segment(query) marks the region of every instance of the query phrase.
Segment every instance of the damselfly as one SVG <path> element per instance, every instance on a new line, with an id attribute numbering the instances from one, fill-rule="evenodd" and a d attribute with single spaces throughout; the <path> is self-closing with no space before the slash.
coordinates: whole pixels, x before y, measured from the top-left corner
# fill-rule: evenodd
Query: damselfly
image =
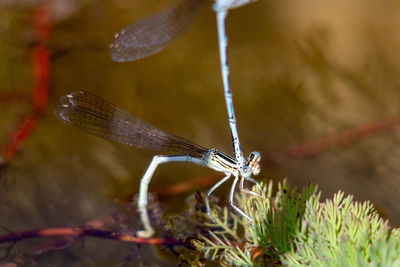
<path id="1" fill-rule="evenodd" d="M 123 62 L 136 60 L 156 53 L 162 50 L 186 28 L 191 24 L 203 4 L 209 0 L 184 0 L 182 3 L 159 13 L 134 23 L 126 27 L 119 32 L 115 34 L 114 42 L 110 45 L 110 53 L 111 57 L 114 61 Z M 225 28 L 225 22 L 228 10 L 242 6 L 257 0 L 215 0 L 213 8 L 217 16 L 218 40 L 223 84 L 231 134 L 234 154 L 237 161 L 242 164 L 245 160 L 242 152 L 237 129 L 236 119 L 234 111 L 233 98 L 230 84 L 228 58 L 227 56 L 228 40 Z"/>
<path id="2" fill-rule="evenodd" d="M 148 197 L 148 185 L 158 165 L 170 162 L 187 162 L 201 165 L 225 173 L 224 177 L 206 193 L 206 200 L 207 210 L 210 214 L 210 207 L 208 197 L 217 187 L 233 176 L 234 180 L 230 191 L 229 202 L 234 209 L 251 221 L 253 220 L 234 204 L 234 191 L 240 176 L 241 178 L 239 185 L 241 191 L 255 195 L 260 195 L 244 188 L 244 180 L 256 183 L 261 192 L 261 186 L 250 176 L 259 174 L 260 168 L 260 156 L 258 152 L 252 152 L 243 164 L 231 157 L 215 149 L 207 149 L 184 139 L 161 130 L 152 125 L 137 118 L 100 97 L 84 91 L 69 93 L 60 99 L 61 105 L 56 108 L 55 115 L 64 122 L 80 130 L 118 143 L 155 151 L 167 150 L 179 153 L 179 155 L 171 156 L 159 155 L 155 156 L 141 179 L 138 203 L 138 209 L 144 229 L 137 234 L 142 237 L 151 237 L 155 232 L 151 225 L 147 209 Z"/>
<path id="3" fill-rule="evenodd" d="M 163 49 L 174 39 L 188 27 L 194 19 L 202 6 L 208 0 L 185 0 L 178 5 L 132 24 L 126 27 L 119 32 L 115 34 L 114 42 L 110 45 L 110 52 L 111 58 L 115 61 L 123 62 L 135 60 L 155 54 Z M 220 60 L 225 99 L 230 126 L 233 149 L 235 160 L 239 170 L 246 166 L 247 162 L 243 155 L 238 134 L 233 102 L 233 98 L 230 84 L 228 58 L 227 54 L 228 46 L 228 40 L 225 28 L 225 22 L 228 10 L 242 6 L 257 0 L 215 0 L 213 8 L 217 16 L 218 37 Z M 210 189 L 211 192 L 229 178 L 229 175 Z M 231 198 L 235 187 L 236 182 L 231 186 Z M 260 154 L 253 152 L 253 155 L 257 155 L 258 160 L 260 160 Z M 242 215 L 250 219 L 247 215 L 240 211 Z M 209 211 L 208 201 L 207 201 L 207 207 Z M 233 207 L 238 210 L 236 206 Z"/>

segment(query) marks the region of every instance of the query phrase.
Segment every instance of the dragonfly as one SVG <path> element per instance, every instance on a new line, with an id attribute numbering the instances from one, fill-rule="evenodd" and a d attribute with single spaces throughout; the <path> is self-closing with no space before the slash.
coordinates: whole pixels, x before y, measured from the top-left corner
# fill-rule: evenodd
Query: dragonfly
<path id="1" fill-rule="evenodd" d="M 253 195 L 260 196 L 260 194 L 244 188 L 244 180 L 251 182 L 257 185 L 261 193 L 261 187 L 251 175 L 258 175 L 260 171 L 260 154 L 253 151 L 243 165 L 230 156 L 215 149 L 207 149 L 175 135 L 166 132 L 134 116 L 97 95 L 83 91 L 78 91 L 60 97 L 60 104 L 55 110 L 56 117 L 65 123 L 84 132 L 115 142 L 144 149 L 158 151 L 173 151 L 179 155 L 155 155 L 152 160 L 141 180 L 138 201 L 138 210 L 144 229 L 137 232 L 138 237 L 149 238 L 156 232 L 151 225 L 147 209 L 148 199 L 148 186 L 155 171 L 160 164 L 175 162 L 183 162 L 192 163 L 210 168 L 219 172 L 223 172 L 225 176 L 206 193 L 206 207 L 210 217 L 212 217 L 210 210 L 209 197 L 213 191 L 233 175 L 234 179 L 230 192 L 229 199 L 230 205 L 239 213 L 251 221 L 253 220 L 234 204 L 234 192 L 240 177 L 239 190 Z"/>

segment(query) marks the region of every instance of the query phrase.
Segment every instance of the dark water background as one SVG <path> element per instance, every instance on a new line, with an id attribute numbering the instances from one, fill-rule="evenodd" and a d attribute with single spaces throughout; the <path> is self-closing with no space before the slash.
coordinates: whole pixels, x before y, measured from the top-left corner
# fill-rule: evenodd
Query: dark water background
<path id="1" fill-rule="evenodd" d="M 239 134 L 245 154 L 257 149 L 264 159 L 260 179 L 279 181 L 286 177 L 290 183 L 300 186 L 313 182 L 319 185 L 324 197 L 330 197 L 340 189 L 361 201 L 369 200 L 375 204 L 379 212 L 394 226 L 400 225 L 400 138 L 397 123 L 385 124 L 375 133 L 371 129 L 391 119 L 400 117 L 399 56 L 400 37 L 398 31 L 400 20 L 398 2 L 335 1 L 331 3 L 311 1 L 263 1 L 229 12 L 227 27 L 229 33 L 231 77 Z M 186 138 L 205 147 L 215 147 L 230 154 L 231 146 L 219 67 L 215 21 L 215 15 L 208 6 L 184 35 L 161 53 L 135 62 L 117 63 L 110 61 L 107 45 L 112 42 L 113 34 L 129 24 L 175 3 L 155 0 L 50 1 L 52 31 L 47 44 L 53 55 L 51 61 L 51 85 L 48 107 L 19 153 L 2 168 L 0 194 L 0 225 L 12 231 L 52 227 L 73 227 L 120 210 L 121 201 L 138 190 L 139 181 L 154 153 L 107 142 L 69 128 L 54 117 L 53 112 L 60 96 L 73 91 L 86 90 L 97 94 L 164 130 Z M 30 54 L 32 43 L 32 13 L 39 3 L 0 1 L 0 147 L 6 145 L 19 122 L 32 108 L 28 101 L 32 88 L 32 65 Z M 84 239 L 65 251 L 51 253 L 41 261 L 53 263 L 84 262 L 88 264 L 112 264 L 123 262 L 127 254 L 152 255 L 152 249 L 146 245 L 133 253 L 131 245 L 107 240 Z M 149 189 L 158 192 L 175 183 L 201 177 L 211 177 L 216 181 L 223 175 L 197 166 L 175 163 L 158 168 Z M 163 200 L 161 204 L 168 214 L 186 210 L 185 199 L 196 191 L 192 189 L 185 193 Z M 24 242 L 13 250 L 14 257 L 36 242 Z M 305 144 L 314 144 L 290 156 L 284 153 Z M 342 137 L 341 141 L 325 146 L 330 137 Z M 216 195 L 225 196 L 229 186 L 225 185 Z M 199 190 L 206 191 L 212 184 L 205 183 Z M 150 257 L 149 262 L 166 261 Z M 360 130 L 362 134 L 355 134 L 354 129 Z M 8 95 L 23 96 L 12 99 Z"/>

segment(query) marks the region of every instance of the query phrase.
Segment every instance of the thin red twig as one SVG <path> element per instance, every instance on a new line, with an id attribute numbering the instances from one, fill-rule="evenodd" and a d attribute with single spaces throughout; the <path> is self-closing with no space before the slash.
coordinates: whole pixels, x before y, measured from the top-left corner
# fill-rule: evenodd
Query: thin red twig
<path id="1" fill-rule="evenodd" d="M 51 32 L 50 13 L 49 9 L 45 6 L 40 6 L 34 10 L 33 22 L 34 32 L 36 42 L 32 49 L 31 53 L 33 73 L 33 88 L 31 100 L 33 108 L 32 112 L 26 116 L 16 128 L 12 134 L 9 141 L 2 150 L 2 161 L 7 162 L 11 160 L 19 150 L 24 143 L 31 134 L 43 112 L 47 105 L 51 71 L 50 64 L 50 53 L 47 45 L 47 41 Z"/>
<path id="2" fill-rule="evenodd" d="M 163 189 L 155 190 L 154 192 L 158 197 L 161 200 L 169 197 L 178 195 L 187 192 L 197 190 L 203 187 L 211 186 L 218 180 L 222 178 L 218 175 L 211 175 L 209 176 L 205 176 L 195 177 L 189 180 L 185 181 L 178 182 L 166 187 Z"/>
<path id="3" fill-rule="evenodd" d="M 14 242 L 26 239 L 44 237 L 55 237 L 59 236 L 76 238 L 86 236 L 116 240 L 126 242 L 130 242 L 143 244 L 162 245 L 183 245 L 183 241 L 178 239 L 150 238 L 147 239 L 134 236 L 134 235 L 126 233 L 120 233 L 115 231 L 111 231 L 99 229 L 80 227 L 75 227 L 73 228 L 52 228 L 32 230 L 8 234 L 0 236 L 0 243 Z"/>
<path id="4" fill-rule="evenodd" d="M 385 120 L 372 123 L 364 125 L 348 130 L 341 134 L 337 135 L 332 135 L 322 138 L 318 140 L 305 143 L 284 149 L 276 153 L 271 157 L 269 159 L 274 162 L 276 162 L 280 159 L 292 159 L 301 158 L 309 156 L 315 155 L 329 149 L 340 146 L 345 146 L 350 144 L 361 139 L 374 135 L 381 134 L 385 132 L 389 131 L 396 127 L 400 125 L 400 116 L 396 116 Z M 268 159 L 263 163 L 266 164 L 271 163 Z"/>

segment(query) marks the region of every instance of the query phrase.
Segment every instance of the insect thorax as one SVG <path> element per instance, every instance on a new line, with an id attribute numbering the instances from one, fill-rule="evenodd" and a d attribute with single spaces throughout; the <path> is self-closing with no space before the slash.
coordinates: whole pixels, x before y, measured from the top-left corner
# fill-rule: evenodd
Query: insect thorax
<path id="1" fill-rule="evenodd" d="M 236 160 L 233 158 L 215 149 L 211 149 L 204 155 L 203 159 L 205 163 L 208 167 L 213 169 L 217 171 L 224 172 L 233 173 L 238 171 L 240 167 Z"/>

